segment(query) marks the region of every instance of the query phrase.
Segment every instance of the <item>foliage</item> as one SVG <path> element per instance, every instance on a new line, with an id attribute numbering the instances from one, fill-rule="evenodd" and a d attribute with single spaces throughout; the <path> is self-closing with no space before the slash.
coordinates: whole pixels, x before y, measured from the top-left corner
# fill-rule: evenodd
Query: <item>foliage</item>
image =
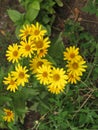
<path id="1" fill-rule="evenodd" d="M 88 69 L 86 73 L 83 78 L 84 80 L 79 84 L 71 86 L 67 86 L 65 91 L 65 95 L 60 95 L 48 100 L 54 105 L 53 107 L 46 116 L 46 122 L 45 120 L 41 120 L 39 129 L 41 130 L 46 129 L 53 130 L 53 129 L 57 130 L 61 129 L 80 130 L 84 129 L 87 130 L 94 130 L 98 129 L 97 122 L 98 118 L 97 107 L 96 100 L 97 96 L 96 94 L 98 90 L 96 86 L 96 85 L 98 78 L 96 75 L 98 74 L 97 71 L 98 62 L 94 62 L 97 60 L 98 60 L 97 51 L 98 42 L 94 39 L 92 35 L 91 36 L 88 32 L 84 32 L 83 27 L 81 27 L 79 23 L 73 22 L 73 21 L 68 19 L 65 24 L 65 31 L 63 35 L 68 40 L 68 44 L 72 45 L 76 45 L 80 47 L 81 52 L 88 62 Z M 69 45 L 64 45 L 67 46 Z M 77 31 L 78 29 L 78 33 Z M 96 69 L 96 73 L 95 71 Z M 52 113 L 52 117 L 51 115 Z"/>
<path id="2" fill-rule="evenodd" d="M 54 38 L 50 38 L 51 45 L 49 42 L 48 52 L 44 58 L 48 60 L 56 68 L 62 68 L 67 71 L 65 64 L 67 64 L 67 61 L 64 61 L 64 53 L 65 49 L 71 46 L 74 46 L 79 49 L 80 54 L 85 60 L 87 64 L 87 68 L 85 73 L 81 76 L 81 80 L 76 83 L 68 83 L 65 87 L 64 91 L 58 94 L 54 94 L 48 91 L 47 85 L 40 84 L 39 80 L 36 77 L 36 73 L 32 74 L 30 68 L 29 63 L 30 57 L 21 57 L 19 61 L 14 63 L 9 63 L 7 67 L 2 63 L 0 70 L 0 96 L 1 94 L 0 103 L 0 128 L 5 129 L 3 128 L 7 128 L 10 130 L 24 130 L 23 126 L 25 122 L 24 121 L 26 114 L 30 111 L 35 111 L 39 113 L 40 117 L 32 123 L 33 125 L 31 129 L 42 130 L 98 130 L 98 105 L 97 101 L 98 95 L 98 86 L 97 88 L 98 82 L 98 39 L 96 40 L 92 35 L 85 31 L 83 27 L 77 22 L 72 21 L 74 20 L 67 19 L 65 22 L 65 26 L 64 31 Z M 30 25 L 28 26 L 35 25 L 36 21 L 40 21 L 40 22 L 44 27 L 44 29 L 42 25 L 42 30 L 46 30 L 49 23 L 50 28 L 53 22 L 51 18 L 48 18 L 48 15 L 53 15 L 54 11 L 53 7 L 56 3 L 60 6 L 62 6 L 62 3 L 58 3 L 61 1 L 55 0 L 56 1 L 50 0 L 52 1 L 34 0 L 35 1 L 27 0 L 18 0 L 25 9 L 25 13 L 21 13 L 15 10 L 8 10 L 8 14 L 16 26 L 16 30 L 20 30 L 23 25 Z M 15 71 L 15 68 L 19 62 L 22 66 L 26 66 L 29 71 L 27 72 L 30 76 L 29 82 L 26 82 L 24 87 L 21 85 L 18 86 L 18 90 L 15 90 L 15 92 L 7 90 L 7 86 L 3 83 L 4 79 L 10 72 Z M 2 117 L 4 116 L 3 108 L 7 108 L 13 111 L 14 115 L 15 113 L 14 121 L 10 122 L 4 121 Z M 27 35 L 27 39 L 21 39 L 22 37 L 18 40 L 17 42 L 19 46 L 21 42 L 29 39 L 30 35 Z M 40 53 L 36 51 L 36 53 L 32 54 L 32 58 L 33 58 Z M 32 18 L 32 13 L 31 9 L 35 12 Z M 95 1 L 88 1 L 98 4 Z M 43 19 L 41 19 L 43 14 L 45 14 Z M 48 37 L 47 33 L 44 38 Z M 6 45 L 4 45 L 4 48 L 7 49 Z M 19 35 L 19 33 L 16 34 Z"/>
<path id="3" fill-rule="evenodd" d="M 8 9 L 8 11 L 7 11 L 10 18 L 14 23 L 16 27 L 16 31 L 15 32 L 18 38 L 19 31 L 21 27 L 22 28 L 23 25 L 26 24 L 31 24 L 33 21 L 33 23 L 37 21 L 41 21 L 39 22 L 41 23 L 45 26 L 44 27 L 48 29 L 48 34 L 51 34 L 51 27 L 53 22 L 55 18 L 55 13 L 54 6 L 57 5 L 61 7 L 62 5 L 63 7 L 63 2 L 62 4 L 61 0 L 32 0 L 34 1 L 28 0 L 19 0 L 19 5 L 20 3 L 21 8 L 24 8 L 21 10 L 25 9 L 24 10 L 23 12 L 13 9 Z"/>
<path id="4" fill-rule="evenodd" d="M 96 14 L 94 15 L 98 16 L 98 0 L 88 0 L 88 1 L 85 7 L 83 7 L 83 11 L 84 11 L 91 14 Z"/>

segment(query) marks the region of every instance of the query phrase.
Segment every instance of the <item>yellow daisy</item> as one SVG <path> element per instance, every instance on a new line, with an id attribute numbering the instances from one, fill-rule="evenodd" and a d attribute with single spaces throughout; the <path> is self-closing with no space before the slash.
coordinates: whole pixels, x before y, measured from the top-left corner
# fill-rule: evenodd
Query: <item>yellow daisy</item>
<path id="1" fill-rule="evenodd" d="M 67 83 L 67 79 L 68 79 L 67 75 L 66 75 L 64 70 L 62 69 L 64 68 L 53 68 L 53 70 L 51 72 L 50 85 L 48 87 L 48 91 L 52 92 L 50 93 L 59 94 L 61 91 L 62 93 Z"/>
<path id="2" fill-rule="evenodd" d="M 51 84 L 47 86 L 49 92 L 53 93 L 54 94 L 59 94 L 64 91 L 65 86 L 55 86 L 52 84 Z"/>
<path id="3" fill-rule="evenodd" d="M 27 84 L 29 76 L 28 73 L 27 75 L 28 69 L 27 70 L 25 65 L 25 67 L 23 67 L 19 64 L 15 67 L 15 71 L 12 71 L 11 73 L 12 75 L 14 80 L 16 80 L 18 85 L 20 85 L 24 86 L 26 82 Z"/>
<path id="4" fill-rule="evenodd" d="M 27 37 L 31 35 L 31 26 L 29 25 L 23 25 L 23 28 L 21 29 L 20 30 L 19 38 L 20 36 L 22 40 L 26 40 Z"/>
<path id="5" fill-rule="evenodd" d="M 33 39 L 37 39 L 43 37 L 47 31 L 44 29 L 42 29 L 42 25 L 37 22 L 34 26 L 34 24 L 31 25 L 32 32 L 31 37 Z"/>
<path id="6" fill-rule="evenodd" d="M 85 65 L 86 63 L 87 62 L 82 59 L 84 58 L 81 58 L 81 59 L 76 62 L 76 61 L 67 62 L 69 63 L 65 66 L 68 68 L 67 72 L 73 75 L 77 75 L 82 76 L 82 73 L 86 71 L 87 65 Z"/>
<path id="7" fill-rule="evenodd" d="M 40 82 L 40 84 L 47 85 L 49 84 L 49 80 L 51 75 L 51 66 L 50 65 L 46 66 L 47 65 L 43 65 L 37 69 L 37 73 L 36 76 L 37 78 Z"/>
<path id="8" fill-rule="evenodd" d="M 13 62 L 11 63 L 18 62 L 18 60 L 19 60 L 21 56 L 21 52 L 18 45 L 16 44 L 18 43 L 11 45 L 9 45 L 7 52 L 6 50 L 6 55 L 7 59 L 10 63 L 11 60 Z"/>
<path id="9" fill-rule="evenodd" d="M 79 54 L 79 48 L 75 48 L 75 46 L 70 46 L 69 48 L 67 47 L 65 52 L 64 53 L 64 60 L 72 61 L 76 61 L 80 59 L 81 57 Z"/>
<path id="10" fill-rule="evenodd" d="M 37 56 L 40 57 L 45 57 L 48 52 L 48 49 L 47 48 L 43 48 L 39 50 L 37 50 Z"/>
<path id="11" fill-rule="evenodd" d="M 39 38 L 35 40 L 34 41 L 35 48 L 37 52 L 38 55 L 39 53 L 39 52 L 45 48 L 48 48 L 50 46 L 50 42 L 48 37 L 44 38 L 40 37 L 42 38 Z"/>
<path id="12" fill-rule="evenodd" d="M 72 84 L 76 84 L 78 80 L 79 82 L 81 80 L 80 76 L 76 75 L 74 75 L 71 73 L 66 74 L 68 75 L 68 82 Z"/>
<path id="13" fill-rule="evenodd" d="M 32 42 L 29 37 L 27 42 L 27 40 L 23 41 L 20 42 L 21 46 L 20 44 L 20 49 L 23 57 L 30 57 L 31 58 L 33 53 L 34 53 L 35 48 L 34 45 L 33 43 L 32 45 Z"/>
<path id="14" fill-rule="evenodd" d="M 10 73 L 9 72 L 8 77 L 4 77 L 4 81 L 2 82 L 6 85 L 8 85 L 7 88 L 7 90 L 9 90 L 13 92 L 16 92 L 14 91 L 18 90 L 17 82 L 13 79 Z"/>
<path id="15" fill-rule="evenodd" d="M 41 59 L 40 57 L 36 57 L 31 60 L 30 61 L 30 69 L 31 69 L 33 73 L 37 73 L 37 69 L 43 65 L 43 64 L 46 65 L 51 65 L 53 63 L 51 63 L 46 59 Z"/>
<path id="16" fill-rule="evenodd" d="M 46 48 L 48 48 L 50 45 L 49 46 L 50 42 L 48 37 L 44 38 L 40 37 L 42 38 L 39 38 L 35 40 L 34 41 L 35 46 L 36 50 L 39 50 L 45 47 Z"/>
<path id="17" fill-rule="evenodd" d="M 14 121 L 14 115 L 13 111 L 12 111 L 9 109 L 4 109 L 4 113 L 3 120 L 9 122 Z"/>

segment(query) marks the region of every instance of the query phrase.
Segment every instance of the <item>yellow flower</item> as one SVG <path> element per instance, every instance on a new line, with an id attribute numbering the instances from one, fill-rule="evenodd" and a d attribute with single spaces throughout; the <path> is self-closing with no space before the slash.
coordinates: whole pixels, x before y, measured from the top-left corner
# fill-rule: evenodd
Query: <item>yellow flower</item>
<path id="1" fill-rule="evenodd" d="M 20 60 L 21 55 L 21 51 L 19 50 L 19 46 L 16 44 L 12 44 L 14 45 L 9 45 L 7 52 L 6 50 L 6 55 L 7 59 L 10 63 L 11 60 L 13 62 L 11 63 L 18 62 L 19 58 Z"/>
<path id="2" fill-rule="evenodd" d="M 30 57 L 31 59 L 31 57 L 34 52 L 35 48 L 34 49 L 34 44 L 32 44 L 32 42 L 29 37 L 27 42 L 27 40 L 23 41 L 20 42 L 21 46 L 20 44 L 20 49 L 23 57 Z"/>
<path id="3" fill-rule="evenodd" d="M 34 41 L 35 46 L 36 50 L 39 50 L 45 47 L 46 48 L 48 48 L 50 45 L 49 46 L 50 42 L 48 37 L 44 38 L 40 37 L 42 38 L 39 38 L 35 40 Z"/>
<path id="4" fill-rule="evenodd" d="M 83 76 L 82 75 L 82 73 L 86 71 L 87 65 L 85 65 L 86 61 L 82 60 L 84 59 L 82 57 L 81 59 L 76 62 L 76 61 L 67 62 L 69 63 L 65 66 L 68 68 L 67 72 L 73 75 Z"/>
<path id="5" fill-rule="evenodd" d="M 44 36 L 46 32 L 46 30 L 42 29 L 42 26 L 37 22 L 34 26 L 34 24 L 31 25 L 32 31 L 31 37 L 32 39 L 36 39 L 40 38 Z"/>
<path id="6" fill-rule="evenodd" d="M 51 75 L 51 66 L 50 65 L 46 66 L 48 65 L 43 65 L 37 69 L 37 73 L 36 76 L 37 78 L 40 82 L 40 84 L 47 85 L 49 84 L 49 80 Z"/>
<path id="7" fill-rule="evenodd" d="M 20 29 L 20 33 L 19 36 L 20 36 L 22 40 L 26 40 L 27 37 L 31 35 L 31 26 L 29 25 L 23 25 L 23 27 L 24 28 Z"/>
<path id="8" fill-rule="evenodd" d="M 52 92 L 50 93 L 59 94 L 61 91 L 62 93 L 67 83 L 67 79 L 68 79 L 67 75 L 66 75 L 64 70 L 62 69 L 64 68 L 53 68 L 53 70 L 51 72 L 50 85 L 48 87 L 48 91 Z"/>
<path id="9" fill-rule="evenodd" d="M 78 75 L 74 75 L 71 73 L 66 74 L 68 75 L 68 82 L 72 84 L 76 84 L 78 80 L 79 82 L 81 79 Z"/>
<path id="10" fill-rule="evenodd" d="M 9 122 L 14 121 L 14 115 L 13 111 L 12 111 L 9 109 L 4 109 L 4 113 L 5 115 L 3 117 L 4 121 L 5 121 Z"/>
<path id="11" fill-rule="evenodd" d="M 40 57 L 36 57 L 31 60 L 30 61 L 30 69 L 31 69 L 33 73 L 37 73 L 37 69 L 43 65 L 43 64 L 46 65 L 51 65 L 51 63 L 46 59 L 41 59 Z"/>
<path id="12" fill-rule="evenodd" d="M 4 77 L 4 81 L 2 82 L 6 85 L 8 85 L 7 88 L 7 90 L 9 90 L 13 92 L 16 92 L 14 91 L 18 90 L 17 82 L 13 79 L 10 73 L 9 72 L 8 77 Z"/>
<path id="13" fill-rule="evenodd" d="M 80 59 L 81 57 L 79 54 L 79 48 L 75 48 L 75 46 L 69 46 L 71 47 L 65 49 L 67 50 L 64 52 L 64 60 L 72 61 L 76 61 Z"/>
<path id="14" fill-rule="evenodd" d="M 40 51 L 42 51 L 44 48 L 46 50 L 50 45 L 49 46 L 50 42 L 48 37 L 44 38 L 40 37 L 42 38 L 39 38 L 35 40 L 34 41 L 35 48 L 37 52 L 37 55 L 39 55 Z M 43 55 L 45 55 L 47 51 L 43 51 Z M 45 52 L 45 53 L 44 54 L 44 52 Z"/>
<path id="15" fill-rule="evenodd" d="M 37 50 L 37 56 L 40 57 L 45 57 L 46 53 L 47 55 L 48 49 L 47 48 L 43 48 L 39 50 Z"/>
<path id="16" fill-rule="evenodd" d="M 28 82 L 29 75 L 27 74 L 28 70 L 27 68 L 26 70 L 26 66 L 24 67 L 23 67 L 19 64 L 15 67 L 15 71 L 12 71 L 11 73 L 13 77 L 14 80 L 16 80 L 18 85 L 20 85 L 24 86 L 26 82 Z"/>
<path id="17" fill-rule="evenodd" d="M 49 84 L 51 85 L 47 85 L 49 86 L 47 87 L 49 92 L 53 93 L 54 94 L 59 94 L 64 91 L 65 86 L 56 86 L 52 84 Z"/>

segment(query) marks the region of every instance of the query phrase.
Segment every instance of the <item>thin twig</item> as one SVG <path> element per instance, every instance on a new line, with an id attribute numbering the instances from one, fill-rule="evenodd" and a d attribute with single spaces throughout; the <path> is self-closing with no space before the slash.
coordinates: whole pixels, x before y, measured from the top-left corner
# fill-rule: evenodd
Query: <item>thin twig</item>
<path id="1" fill-rule="evenodd" d="M 66 5 L 72 14 L 74 16 L 75 16 L 73 11 L 70 6 L 66 3 Z"/>
<path id="2" fill-rule="evenodd" d="M 89 20 L 83 19 L 81 21 L 85 22 L 98 24 L 98 22 Z"/>
<path id="3" fill-rule="evenodd" d="M 94 65 L 92 65 L 90 71 L 89 71 L 87 76 L 85 80 L 86 82 L 88 80 L 94 68 Z"/>
<path id="4" fill-rule="evenodd" d="M 84 101 L 80 107 L 73 116 L 73 119 L 76 115 L 86 103 L 92 95 L 92 94 L 94 91 L 94 89 L 85 101 Z"/>

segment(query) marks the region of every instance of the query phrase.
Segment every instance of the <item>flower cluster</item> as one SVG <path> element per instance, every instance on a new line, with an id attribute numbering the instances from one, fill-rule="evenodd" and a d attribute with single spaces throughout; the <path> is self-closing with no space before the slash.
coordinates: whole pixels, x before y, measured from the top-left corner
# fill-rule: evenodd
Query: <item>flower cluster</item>
<path id="1" fill-rule="evenodd" d="M 86 62 L 83 58 L 79 53 L 79 48 L 74 47 L 76 46 L 71 46 L 68 48 L 63 52 L 62 52 L 64 55 L 64 61 L 66 61 L 66 63 L 65 67 L 62 67 L 56 66 L 46 58 L 48 53 L 48 49 L 52 44 L 47 35 L 46 36 L 47 31 L 44 29 L 43 29 L 41 25 L 37 22 L 34 26 L 34 24 L 23 26 L 23 29 L 20 30 L 20 36 L 19 34 L 20 40 L 20 42 L 18 43 L 12 43 L 14 44 L 8 46 L 8 48 L 6 52 L 6 56 L 8 61 L 13 63 L 14 68 L 8 73 L 7 77 L 4 77 L 3 84 L 7 86 L 7 90 L 11 91 L 12 92 L 16 92 L 16 90 L 18 90 L 20 86 L 26 86 L 27 83 L 32 80 L 28 80 L 33 77 L 31 75 L 35 76 L 37 80 L 38 80 L 40 84 L 45 86 L 49 92 L 53 93 L 54 94 L 58 94 L 64 91 L 64 90 L 68 83 L 72 83 L 71 84 L 76 83 L 81 80 L 81 77 L 86 70 L 87 67 Z M 8 122 L 10 122 L 14 120 L 14 112 L 9 109 L 4 109 L 4 113 L 3 119 Z"/>
<path id="2" fill-rule="evenodd" d="M 6 56 L 8 61 L 13 63 L 15 66 L 15 70 L 10 72 L 7 77 L 4 77 L 4 81 L 3 82 L 6 86 L 7 84 L 7 90 L 14 92 L 17 90 L 20 85 L 23 86 L 25 86 L 25 82 L 26 84 L 27 82 L 28 84 L 30 75 L 28 73 L 29 69 L 27 69 L 27 66 L 23 66 L 22 63 L 24 58 L 25 59 L 29 58 L 30 60 L 30 70 L 32 70 L 32 72 L 36 72 L 37 68 L 38 68 L 38 64 L 40 65 L 41 62 L 46 62 L 44 63 L 49 64 L 49 62 L 45 59 L 40 59 L 43 57 L 47 54 L 48 48 L 50 46 L 50 42 L 49 38 L 45 36 L 46 30 L 41 28 L 43 27 L 37 22 L 36 25 L 32 24 L 33 25 L 27 25 L 22 27 L 24 28 L 19 31 L 21 32 L 19 36 L 20 36 L 20 43 L 13 43 L 13 44 L 8 46 L 8 50 L 6 52 Z"/>
<path id="3" fill-rule="evenodd" d="M 75 46 L 69 46 L 71 47 L 65 49 L 67 50 L 64 52 L 64 60 L 68 61 L 67 62 L 66 69 L 67 67 L 68 82 L 72 83 L 71 84 L 75 83 L 76 85 L 77 81 L 79 81 L 82 79 L 80 78 L 83 74 L 84 71 L 85 73 L 87 66 L 88 65 L 85 65 L 86 62 L 83 58 L 79 53 L 79 48 L 75 48 Z"/>
<path id="4" fill-rule="evenodd" d="M 51 43 L 48 36 L 46 36 L 47 31 L 44 29 L 43 29 L 41 25 L 37 22 L 34 26 L 34 24 L 23 26 L 23 29 L 20 30 L 20 36 L 19 34 L 20 39 L 20 43 L 14 43 L 11 45 L 9 45 L 8 49 L 6 52 L 6 56 L 8 61 L 13 63 L 15 65 L 14 70 L 9 73 L 7 77 L 4 77 L 4 84 L 7 85 L 7 90 L 14 92 L 17 90 L 18 90 L 19 86 L 25 86 L 25 83 L 28 83 L 31 74 L 35 75 L 36 79 L 40 82 L 38 83 L 45 85 L 48 90 L 49 91 L 54 94 L 58 94 L 61 92 L 63 92 L 66 85 L 66 84 L 70 82 L 71 84 L 76 83 L 81 79 L 80 76 L 82 76 L 83 72 L 86 71 L 86 67 L 85 62 L 82 56 L 79 55 L 79 48 L 75 48 L 75 46 L 72 46 L 66 49 L 64 53 L 64 60 L 68 62 L 67 63 L 66 68 L 61 67 L 63 68 L 56 67 L 49 61 L 47 60 L 45 56 L 46 56 L 48 52 L 48 48 L 50 47 Z M 26 62 L 30 62 L 26 64 L 28 65 L 23 66 L 24 64 L 24 60 L 26 60 Z M 29 64 L 29 68 L 28 66 Z"/>
<path id="5" fill-rule="evenodd" d="M 66 73 L 63 68 L 57 68 L 53 66 L 47 65 L 49 66 L 47 66 L 43 64 L 42 66 L 37 69 L 37 73 L 36 76 L 37 78 L 40 82 L 40 84 L 46 85 L 48 89 L 48 91 L 52 92 L 50 93 L 59 94 L 61 91 L 62 93 L 67 83 L 67 78 L 68 80 Z"/>

